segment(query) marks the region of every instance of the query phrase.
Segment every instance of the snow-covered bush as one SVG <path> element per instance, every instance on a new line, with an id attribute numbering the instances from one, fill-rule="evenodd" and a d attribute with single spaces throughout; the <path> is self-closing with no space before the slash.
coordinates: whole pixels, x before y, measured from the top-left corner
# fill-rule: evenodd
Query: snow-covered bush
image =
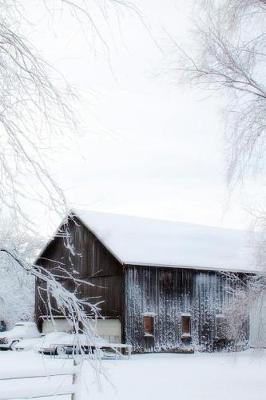
<path id="1" fill-rule="evenodd" d="M 8 328 L 12 326 L 17 322 L 21 320 L 32 320 L 34 316 L 34 301 L 35 297 L 34 292 L 34 278 L 23 270 L 6 254 L 4 253 L 0 255 L 0 319 L 7 323 Z"/>
<path id="2" fill-rule="evenodd" d="M 8 328 L 12 327 L 17 321 L 24 320 L 32 320 L 34 316 L 35 290 L 35 279 L 31 274 L 27 272 L 9 255 L 4 252 L 0 252 L 0 321 L 5 321 Z M 5 221 L 0 229 L 1 235 L 0 243 L 3 248 L 7 247 L 14 250 L 30 263 L 34 260 L 42 244 L 42 240 L 25 233 L 21 233 L 18 235 L 14 230 L 12 224 Z M 9 227 L 8 229 L 3 227 Z"/>

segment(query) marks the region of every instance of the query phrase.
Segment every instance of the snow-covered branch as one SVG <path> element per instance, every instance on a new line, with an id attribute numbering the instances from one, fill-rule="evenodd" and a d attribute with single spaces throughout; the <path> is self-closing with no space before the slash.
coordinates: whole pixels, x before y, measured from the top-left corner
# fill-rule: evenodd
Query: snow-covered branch
<path id="1" fill-rule="evenodd" d="M 15 251 L 11 251 L 5 248 L 1 248 L 0 252 L 5 253 L 15 261 L 22 268 L 29 274 L 33 276 L 40 283 L 39 294 L 44 301 L 47 308 L 47 313 L 51 318 L 53 320 L 55 313 L 60 312 L 66 319 L 70 321 L 75 333 L 79 333 L 82 332 L 87 335 L 92 343 L 95 339 L 96 335 L 90 323 L 90 318 L 96 318 L 100 316 L 100 302 L 93 304 L 87 299 L 79 299 L 75 291 L 70 291 L 64 287 L 64 281 L 69 278 L 75 285 L 84 284 L 91 285 L 91 283 L 78 280 L 66 270 L 61 268 L 65 275 L 56 275 L 43 267 L 38 265 L 32 265 L 24 261 Z M 56 302 L 56 309 L 54 305 L 54 299 Z"/>
<path id="2" fill-rule="evenodd" d="M 175 49 L 176 59 L 174 68 L 183 81 L 199 85 L 203 88 L 209 90 L 212 94 L 222 96 L 222 105 L 226 112 L 227 122 L 226 142 L 228 154 L 228 169 L 227 173 L 228 183 L 233 185 L 241 180 L 254 166 L 259 167 L 265 148 L 265 133 L 266 121 L 265 117 L 266 97 L 266 84 L 265 77 L 263 72 L 266 66 L 265 35 L 266 11 L 266 2 L 258 0 L 249 1 L 243 0 L 232 0 L 212 1 L 206 0 L 201 2 L 195 23 L 195 33 L 193 37 L 194 42 L 192 48 L 186 50 L 171 37 L 172 42 Z"/>

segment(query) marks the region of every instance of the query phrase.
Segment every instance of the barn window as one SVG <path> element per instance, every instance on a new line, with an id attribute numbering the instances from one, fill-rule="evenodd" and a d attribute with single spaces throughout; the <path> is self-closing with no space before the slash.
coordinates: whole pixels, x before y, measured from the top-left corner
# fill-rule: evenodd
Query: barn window
<path id="1" fill-rule="evenodd" d="M 154 316 L 152 315 L 144 315 L 144 336 L 154 336 Z"/>
<path id="2" fill-rule="evenodd" d="M 182 337 L 190 337 L 191 335 L 191 315 L 189 314 L 182 314 L 181 317 L 182 333 Z"/>

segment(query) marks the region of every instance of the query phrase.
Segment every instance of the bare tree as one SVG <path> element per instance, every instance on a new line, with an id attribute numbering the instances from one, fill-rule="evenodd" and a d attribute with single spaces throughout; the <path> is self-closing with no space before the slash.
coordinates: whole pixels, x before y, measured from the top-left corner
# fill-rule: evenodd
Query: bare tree
<path id="1" fill-rule="evenodd" d="M 222 97 L 227 119 L 226 141 L 228 156 L 228 172 L 227 176 L 228 184 L 233 186 L 249 175 L 253 174 L 259 169 L 265 166 L 266 134 L 266 80 L 265 76 L 266 62 L 266 0 L 202 0 L 197 11 L 197 19 L 193 36 L 194 45 L 189 51 L 185 50 L 173 39 L 179 59 L 175 66 L 182 79 L 190 83 L 199 85 L 208 90 L 216 96 Z M 260 327 L 266 316 L 259 312 L 265 308 L 261 306 L 265 299 L 266 286 L 265 281 L 265 271 L 257 275 L 251 275 L 244 289 L 235 291 L 232 297 L 233 301 L 228 306 L 227 318 L 235 328 L 235 335 L 243 323 L 244 311 L 248 309 L 261 318 Z M 257 261 L 260 265 L 265 266 L 265 239 L 262 235 L 257 243 Z M 265 232 L 265 210 L 261 210 L 256 217 L 261 230 Z M 231 279 L 239 281 L 238 275 L 233 275 Z"/>
<path id="2" fill-rule="evenodd" d="M 0 152 L 0 169 L 1 177 L 0 198 L 1 206 L 6 208 L 25 225 L 32 229 L 33 227 L 23 205 L 24 200 L 39 201 L 45 207 L 65 213 L 67 206 L 64 194 L 53 178 L 49 175 L 44 153 L 42 149 L 48 146 L 49 139 L 53 141 L 67 132 L 77 132 L 77 123 L 78 119 L 73 111 L 75 103 L 78 99 L 77 95 L 59 72 L 45 61 L 31 43 L 28 37 L 23 36 L 23 26 L 32 23 L 24 15 L 28 16 L 27 3 L 22 0 L 0 1 Z M 81 0 L 39 0 L 39 4 L 48 17 L 63 12 L 70 14 L 82 31 L 86 25 L 90 34 L 97 37 L 108 52 L 108 44 L 98 24 L 105 20 L 108 26 L 108 9 L 129 5 L 126 1 L 111 0 L 98 2 Z M 24 178 L 31 177 L 35 184 L 27 185 Z"/>
<path id="3" fill-rule="evenodd" d="M 179 60 L 176 69 L 183 72 L 183 78 L 192 83 L 200 85 L 216 94 L 224 95 L 228 120 L 228 126 L 226 142 L 228 146 L 228 182 L 233 184 L 239 181 L 252 168 L 262 161 L 265 148 L 266 106 L 266 81 L 264 72 L 266 65 L 265 36 L 266 18 L 266 2 L 258 0 L 233 0 L 211 1 L 205 0 L 198 12 L 194 37 L 194 52 L 186 51 L 176 44 Z"/>
<path id="4" fill-rule="evenodd" d="M 4 322 L 9 327 L 20 320 L 32 320 L 34 315 L 34 300 L 35 280 L 33 276 L 20 267 L 15 260 L 5 253 L 0 252 L 0 298 L 2 299 L 0 309 L 0 320 Z M 5 219 L 1 225 L 1 245 L 11 250 L 11 248 L 24 259 L 29 263 L 37 256 L 39 249 L 43 246 L 44 242 L 42 236 L 31 235 L 28 231 L 20 232 L 13 229 L 12 221 Z"/>
<path id="5" fill-rule="evenodd" d="M 37 201 L 45 207 L 49 207 L 63 215 L 67 209 L 67 203 L 63 192 L 48 171 L 42 148 L 47 146 L 49 138 L 64 134 L 66 130 L 76 132 L 77 120 L 73 111 L 73 101 L 77 101 L 77 97 L 59 72 L 45 61 L 31 43 L 22 33 L 21 24 L 31 23 L 23 16 L 27 4 L 22 0 L 0 0 L 0 176 L 1 180 L 0 191 L 0 208 L 2 212 L 11 214 L 15 231 L 33 230 L 32 220 L 23 207 L 24 202 Z M 45 283 L 46 298 L 48 311 L 53 316 L 53 308 L 51 298 L 56 299 L 57 306 L 64 315 L 72 320 L 75 332 L 79 331 L 81 322 L 84 332 L 92 338 L 92 332 L 85 308 L 89 307 L 92 313 L 98 316 L 99 306 L 88 299 L 82 299 L 78 298 L 76 291 L 71 292 L 65 289 L 61 279 L 71 279 L 78 287 L 80 283 L 78 279 L 70 273 L 65 265 L 58 266 L 61 272 L 59 277 L 44 268 L 33 264 L 18 249 L 14 248 L 13 243 L 0 241 L 0 251 L 13 260 L 27 273 Z M 125 0 L 112 0 L 96 2 L 92 0 L 38 0 L 48 16 L 54 15 L 58 11 L 67 11 L 80 26 L 83 30 L 85 25 L 90 28 L 92 34 L 96 35 L 106 48 L 109 47 L 98 25 L 95 9 L 108 24 L 108 9 L 124 6 L 135 8 Z M 26 185 L 24 180 L 31 176 L 36 185 Z M 67 246 L 68 239 L 67 232 L 63 232 Z"/>

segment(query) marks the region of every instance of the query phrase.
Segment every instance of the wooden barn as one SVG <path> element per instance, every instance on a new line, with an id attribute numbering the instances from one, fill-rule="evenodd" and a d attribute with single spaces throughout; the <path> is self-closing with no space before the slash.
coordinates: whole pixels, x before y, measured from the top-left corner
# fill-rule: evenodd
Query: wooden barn
<path id="1" fill-rule="evenodd" d="M 241 310 L 241 320 L 236 333 L 228 310 L 232 310 L 237 292 L 244 289 L 246 277 L 253 269 L 253 260 L 247 234 L 240 231 L 167 221 L 155 220 L 129 216 L 78 210 L 73 210 L 59 228 L 68 231 L 67 247 L 64 238 L 57 234 L 47 245 L 38 259 L 36 263 L 52 270 L 64 265 L 72 271 L 77 271 L 79 278 L 91 282 L 95 286 L 81 285 L 79 289 L 79 296 L 102 299 L 101 312 L 104 319 L 97 321 L 99 334 L 108 340 L 132 344 L 134 352 L 169 351 L 188 351 L 192 349 L 211 351 L 225 347 L 236 348 L 247 345 L 249 332 L 249 320 L 247 312 Z M 46 307 L 39 295 L 38 281 L 36 287 L 36 321 L 45 333 L 51 330 L 51 322 L 47 316 Z M 66 321 L 58 315 L 58 330 L 66 329 Z M 71 291 L 71 282 L 64 283 Z"/>

